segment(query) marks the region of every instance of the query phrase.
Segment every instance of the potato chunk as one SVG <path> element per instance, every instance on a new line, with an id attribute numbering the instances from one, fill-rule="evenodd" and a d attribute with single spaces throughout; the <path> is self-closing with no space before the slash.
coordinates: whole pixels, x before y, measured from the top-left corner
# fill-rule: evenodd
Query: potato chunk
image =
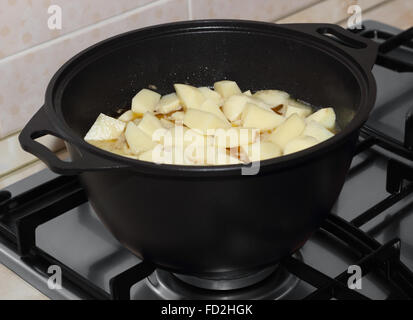
<path id="1" fill-rule="evenodd" d="M 167 129 L 173 128 L 176 125 L 173 122 L 163 118 L 161 118 L 160 121 L 163 127 Z"/>
<path id="2" fill-rule="evenodd" d="M 207 100 L 213 100 L 218 106 L 222 106 L 223 102 L 223 99 L 221 95 L 217 92 L 207 87 L 201 87 L 199 88 L 198 88 Z"/>
<path id="3" fill-rule="evenodd" d="M 238 95 L 238 94 L 232 96 L 226 100 L 223 106 L 223 111 L 226 117 L 231 121 L 235 121 L 241 118 L 241 115 L 245 108 L 247 104 L 250 101 L 248 96 L 244 95 Z"/>
<path id="4" fill-rule="evenodd" d="M 204 134 L 213 134 L 213 129 L 226 128 L 230 127 L 229 123 L 228 123 L 221 119 L 217 116 L 211 113 L 195 109 L 188 109 L 185 115 L 184 120 L 184 124 L 188 127 L 192 129 L 199 130 Z"/>
<path id="5" fill-rule="evenodd" d="M 208 99 L 202 105 L 200 109 L 200 110 L 211 113 L 217 116 L 229 125 L 229 123 L 225 115 L 221 110 L 219 106 L 215 101 Z"/>
<path id="6" fill-rule="evenodd" d="M 283 123 L 285 119 L 284 117 L 279 115 L 272 111 L 261 108 L 253 104 L 248 103 L 242 114 L 242 123 L 244 127 L 253 128 L 257 128 L 261 130 L 271 130 L 277 127 Z"/>
<path id="7" fill-rule="evenodd" d="M 172 93 L 162 97 L 157 105 L 155 110 L 160 113 L 162 114 L 166 114 L 170 113 L 174 111 L 177 111 L 181 109 L 181 103 L 176 93 Z"/>
<path id="8" fill-rule="evenodd" d="M 317 122 L 313 121 L 310 121 L 307 125 L 303 133 L 303 135 L 309 136 L 313 137 L 319 141 L 322 142 L 331 138 L 335 135 L 334 134 L 323 126 Z"/>
<path id="9" fill-rule="evenodd" d="M 137 127 L 149 136 L 152 137 L 155 131 L 163 128 L 162 124 L 158 118 L 151 113 L 148 112 L 144 114 L 144 116 L 141 121 Z"/>
<path id="10" fill-rule="evenodd" d="M 301 136 L 289 142 L 284 149 L 284 155 L 286 155 L 300 151 L 311 147 L 319 143 L 315 138 L 307 136 Z"/>
<path id="11" fill-rule="evenodd" d="M 154 148 L 157 143 L 151 140 L 153 139 L 132 122 L 129 122 L 127 126 L 125 134 L 126 140 L 131 150 L 134 154 L 138 154 Z"/>
<path id="12" fill-rule="evenodd" d="M 336 115 L 333 108 L 323 108 L 312 114 L 308 117 L 307 118 L 308 121 L 315 121 L 317 122 L 326 128 L 332 131 L 335 127 L 336 117 Z"/>
<path id="13" fill-rule="evenodd" d="M 122 121 L 124 122 L 127 122 L 132 121 L 138 117 L 139 116 L 132 111 L 133 110 L 129 110 L 125 112 L 117 119 Z"/>
<path id="14" fill-rule="evenodd" d="M 312 113 L 312 108 L 309 106 L 299 102 L 295 100 L 290 99 L 288 102 L 285 115 L 287 118 L 291 116 L 293 114 L 297 114 L 300 116 L 304 118 L 308 116 Z"/>
<path id="15" fill-rule="evenodd" d="M 224 99 L 226 99 L 236 94 L 240 94 L 242 93 L 236 82 L 232 81 L 224 80 L 225 81 L 215 82 L 214 87 L 215 91 L 219 93 Z"/>
<path id="16" fill-rule="evenodd" d="M 126 124 L 122 121 L 105 115 L 104 114 L 100 114 L 95 122 L 85 137 L 85 141 L 92 140 L 96 141 L 107 140 L 114 140 L 118 138 L 124 132 Z"/>
<path id="17" fill-rule="evenodd" d="M 305 120 L 296 114 L 293 114 L 283 123 L 270 135 L 269 140 L 277 145 L 283 149 L 284 149 L 288 142 L 296 138 L 302 134 L 306 126 Z"/>
<path id="18" fill-rule="evenodd" d="M 154 112 L 156 106 L 160 100 L 161 99 L 161 95 L 151 90 L 147 89 L 142 89 L 132 100 L 132 111 L 139 114 L 143 114 L 147 112 Z"/>
<path id="19" fill-rule="evenodd" d="M 174 113 L 170 116 L 171 121 L 172 120 L 176 122 L 174 123 L 177 125 L 181 125 L 183 124 L 184 116 L 185 118 L 185 113 L 183 112 L 176 112 Z"/>
<path id="20" fill-rule="evenodd" d="M 272 107 L 274 107 L 278 106 L 282 104 L 286 104 L 290 96 L 289 94 L 283 91 L 275 90 L 262 90 L 257 92 L 252 96 L 259 99 Z"/>
<path id="21" fill-rule="evenodd" d="M 265 141 L 261 141 L 253 144 L 241 146 L 241 152 L 247 155 L 248 161 L 252 162 L 274 158 L 281 156 L 282 154 L 280 147 L 271 142 Z"/>
<path id="22" fill-rule="evenodd" d="M 260 136 L 260 133 L 258 129 L 254 129 L 237 127 L 234 127 L 229 129 L 217 129 L 214 138 L 214 142 L 215 146 L 222 148 L 233 148 L 237 147 L 241 145 L 246 145 L 251 144 L 258 140 Z"/>
<path id="23" fill-rule="evenodd" d="M 181 84 L 176 84 L 174 85 L 177 95 L 182 103 L 185 111 L 190 108 L 195 109 L 199 109 L 206 99 L 201 91 L 197 88 L 189 85 Z"/>

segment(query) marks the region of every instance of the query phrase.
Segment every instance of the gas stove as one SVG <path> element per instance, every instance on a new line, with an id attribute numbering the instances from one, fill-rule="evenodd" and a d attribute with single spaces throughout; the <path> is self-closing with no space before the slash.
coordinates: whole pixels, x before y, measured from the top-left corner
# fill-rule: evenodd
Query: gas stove
<path id="1" fill-rule="evenodd" d="M 136 257 L 118 243 L 97 218 L 86 197 L 77 177 L 58 176 L 47 169 L 13 185 L 0 193 L 0 262 L 51 299 L 149 300 L 194 299 L 379 299 L 413 299 L 413 155 L 413 53 L 412 30 L 405 32 L 374 21 L 366 21 L 362 30 L 354 31 L 383 44 L 374 71 L 378 86 L 378 99 L 369 121 L 363 129 L 352 166 L 341 194 L 332 212 L 323 225 L 298 252 L 276 265 L 254 273 L 216 279 L 204 279 L 170 273 Z M 361 271 L 361 277 L 357 277 L 357 271 Z"/>

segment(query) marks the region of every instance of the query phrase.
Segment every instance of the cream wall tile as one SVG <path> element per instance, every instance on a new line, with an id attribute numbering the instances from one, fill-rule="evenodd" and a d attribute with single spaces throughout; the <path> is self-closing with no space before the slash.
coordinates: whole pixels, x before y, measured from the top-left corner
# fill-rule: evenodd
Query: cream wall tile
<path id="1" fill-rule="evenodd" d="M 413 0 L 395 0 L 368 12 L 363 15 L 363 19 L 372 19 L 380 21 L 400 28 L 405 29 L 409 28 L 413 26 Z"/>
<path id="2" fill-rule="evenodd" d="M 270 21 L 280 18 L 300 9 L 311 5 L 320 1 L 321 0 L 224 0 L 192 0 L 192 14 L 194 19 L 217 18 L 225 18 L 244 19 Z"/>
<path id="3" fill-rule="evenodd" d="M 18 134 L 14 134 L 0 141 L 0 151 L 1 155 L 0 160 L 0 178 L 19 168 L 23 167 L 37 160 L 37 158 L 30 154 L 24 151 L 20 146 L 18 139 Z M 51 136 L 46 136 L 39 139 L 39 143 L 40 142 L 45 145 L 51 150 L 55 152 L 64 149 L 64 145 L 62 141 Z"/>
<path id="4" fill-rule="evenodd" d="M 46 0 L 0 0 L 0 58 L 7 56 L 35 45 L 60 36 L 67 33 L 110 17 L 138 7 L 154 1 L 155 0 Z M 51 4 L 60 6 L 62 9 L 62 30 L 49 30 L 47 23 L 50 16 L 47 11 Z"/>
<path id="5" fill-rule="evenodd" d="M 48 168 L 43 162 L 39 160 L 35 160 L 35 161 L 2 177 L 0 175 L 0 189 L 7 189 L 7 187 L 21 180 L 42 170 Z M 59 152 L 58 151 L 57 156 L 61 159 L 67 159 L 69 156 L 67 150 L 63 150 Z"/>
<path id="6" fill-rule="evenodd" d="M 150 25 L 180 20 L 188 20 L 187 0 L 162 0 L 142 8 L 136 9 L 77 31 L 16 55 L 0 60 L 0 108 L 1 112 L 0 121 L 0 138 L 20 130 L 42 104 L 44 100 L 44 92 L 49 81 L 52 76 L 62 64 L 78 52 L 99 41 L 114 35 L 131 30 Z"/>
<path id="7" fill-rule="evenodd" d="M 35 289 L 30 285 L 11 271 L 4 266 L 0 264 L 0 300 L 48 300 L 48 298 Z"/>
<path id="8" fill-rule="evenodd" d="M 366 11 L 371 8 L 387 2 L 390 0 L 327 0 L 322 2 L 282 19 L 277 21 L 277 23 L 317 23 L 321 22 L 326 23 L 336 23 L 345 19 L 347 19 L 351 16 L 348 12 L 348 8 L 352 5 L 359 5 L 363 11 L 361 12 Z"/>

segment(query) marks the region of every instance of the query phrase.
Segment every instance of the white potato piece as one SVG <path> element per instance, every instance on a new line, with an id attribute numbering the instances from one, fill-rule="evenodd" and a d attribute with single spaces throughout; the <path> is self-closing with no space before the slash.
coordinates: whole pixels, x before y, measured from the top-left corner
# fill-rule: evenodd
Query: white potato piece
<path id="1" fill-rule="evenodd" d="M 259 99 L 272 107 L 274 107 L 278 106 L 282 104 L 286 104 L 290 96 L 289 94 L 283 91 L 275 90 L 262 90 L 257 92 L 252 96 Z"/>
<path id="2" fill-rule="evenodd" d="M 214 139 L 214 143 L 216 147 L 223 148 L 233 148 L 237 147 L 241 145 L 246 145 L 251 144 L 258 140 L 260 136 L 260 132 L 258 129 L 244 128 L 238 127 L 234 127 L 229 129 L 217 129 L 215 133 Z"/>
<path id="3" fill-rule="evenodd" d="M 307 117 L 307 121 L 313 121 L 317 122 L 326 128 L 330 130 L 332 130 L 335 128 L 336 116 L 334 109 L 330 107 L 331 108 L 325 108 L 321 109 Z"/>
<path id="4" fill-rule="evenodd" d="M 267 141 L 260 141 L 253 144 L 241 146 L 241 152 L 245 154 L 248 158 L 248 162 L 252 162 L 274 158 L 278 157 L 282 155 L 282 151 L 280 147 L 271 142 Z"/>
<path id="5" fill-rule="evenodd" d="M 223 106 L 223 112 L 228 119 L 233 122 L 241 118 L 241 115 L 245 108 L 247 104 L 250 101 L 248 96 L 242 95 L 237 94 L 232 96 L 226 100 Z"/>
<path id="6" fill-rule="evenodd" d="M 152 138 L 153 134 L 157 131 L 155 130 L 163 129 L 163 128 L 162 124 L 158 118 L 151 113 L 149 112 L 148 112 L 144 114 L 144 116 L 138 126 L 138 128 Z"/>
<path id="7" fill-rule="evenodd" d="M 91 140 L 99 141 L 100 140 L 114 140 L 118 138 L 124 132 L 126 124 L 122 121 L 108 116 L 104 114 L 100 114 L 95 122 L 92 126 L 88 133 L 86 134 L 85 139 L 86 141 Z"/>
<path id="8" fill-rule="evenodd" d="M 309 121 L 311 122 L 308 122 L 305 129 L 303 133 L 303 135 L 313 137 L 319 141 L 320 142 L 326 141 L 334 136 L 334 134 L 323 126 L 317 122 L 313 121 Z"/>
<path id="9" fill-rule="evenodd" d="M 177 93 L 172 93 L 167 95 L 166 95 L 161 98 L 155 109 L 158 112 L 162 114 L 168 114 L 172 112 L 180 110 L 182 108 L 180 100 L 176 94 Z"/>
<path id="10" fill-rule="evenodd" d="M 163 127 L 167 129 L 173 128 L 176 125 L 173 122 L 163 118 L 161 118 L 160 121 Z"/>
<path id="11" fill-rule="evenodd" d="M 210 165 L 223 165 L 240 164 L 241 162 L 238 158 L 234 157 L 224 148 L 222 148 L 214 146 L 207 146 L 206 151 L 205 164 Z"/>
<path id="12" fill-rule="evenodd" d="M 185 115 L 184 120 L 184 124 L 189 128 L 201 131 L 204 134 L 213 134 L 213 129 L 226 128 L 230 127 L 229 123 L 224 121 L 214 114 L 196 109 L 188 109 Z"/>
<path id="13" fill-rule="evenodd" d="M 198 88 L 207 100 L 213 100 L 218 106 L 222 106 L 223 103 L 223 99 L 221 95 L 217 92 L 207 87 L 201 87 L 199 88 Z"/>
<path id="14" fill-rule="evenodd" d="M 131 150 L 134 154 L 138 154 L 154 148 L 157 143 L 152 140 L 151 136 L 148 135 L 132 122 L 129 122 L 126 129 L 125 134 L 126 140 Z"/>
<path id="15" fill-rule="evenodd" d="M 183 124 L 184 116 L 185 118 L 185 113 L 183 112 L 177 112 L 173 113 L 169 118 L 172 120 L 176 122 L 174 123 L 180 125 Z"/>
<path id="16" fill-rule="evenodd" d="M 155 162 L 153 158 L 153 149 L 151 149 L 142 153 L 138 156 L 138 160 L 149 162 Z"/>
<path id="17" fill-rule="evenodd" d="M 292 99 L 290 99 L 287 104 L 285 115 L 288 119 L 292 114 L 297 114 L 302 117 L 306 118 L 308 116 L 312 113 L 312 108 L 309 106 Z"/>
<path id="18" fill-rule="evenodd" d="M 226 99 L 236 94 L 240 94 L 242 93 L 239 87 L 236 82 L 232 81 L 224 80 L 225 81 L 220 81 L 215 83 L 214 86 L 215 91 L 219 93 L 224 99 Z"/>
<path id="19" fill-rule="evenodd" d="M 139 116 L 132 111 L 133 110 L 129 110 L 125 112 L 117 119 L 125 122 L 129 122 L 134 120 Z"/>
<path id="20" fill-rule="evenodd" d="M 200 109 L 200 110 L 211 113 L 217 116 L 225 122 L 229 124 L 228 120 L 225 115 L 221 110 L 219 106 L 215 101 L 208 99 L 202 105 Z"/>
<path id="21" fill-rule="evenodd" d="M 256 128 L 262 130 L 271 130 L 279 126 L 285 121 L 284 117 L 279 115 L 272 111 L 261 108 L 253 104 L 248 103 L 242 114 L 242 123 L 244 127 L 251 128 Z"/>
<path id="22" fill-rule="evenodd" d="M 293 114 L 283 123 L 270 135 L 269 140 L 283 149 L 284 149 L 288 142 L 300 136 L 303 132 L 306 126 L 305 120 L 296 114 Z"/>
<path id="23" fill-rule="evenodd" d="M 319 143 L 319 141 L 312 137 L 306 136 L 302 136 L 297 138 L 296 138 L 289 142 L 284 149 L 284 155 L 286 155 L 294 153 L 314 146 L 315 145 Z"/>
<path id="24" fill-rule="evenodd" d="M 201 91 L 197 88 L 189 85 L 181 84 L 175 84 L 174 86 L 178 97 L 183 105 L 185 111 L 190 108 L 193 109 L 199 109 L 206 99 Z"/>
<path id="25" fill-rule="evenodd" d="M 243 93 L 243 94 L 250 97 L 252 96 L 252 94 L 251 90 L 248 90 Z"/>
<path id="26" fill-rule="evenodd" d="M 147 89 L 142 89 L 132 100 L 132 110 L 134 113 L 143 114 L 147 112 L 154 112 L 156 106 L 160 100 L 161 99 L 161 95 L 151 90 Z"/>

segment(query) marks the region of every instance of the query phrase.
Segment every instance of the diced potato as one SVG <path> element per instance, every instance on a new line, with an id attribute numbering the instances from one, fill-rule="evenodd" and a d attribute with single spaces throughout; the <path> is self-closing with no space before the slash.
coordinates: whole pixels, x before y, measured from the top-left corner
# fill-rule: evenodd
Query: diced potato
<path id="1" fill-rule="evenodd" d="M 140 113 L 143 114 L 147 112 L 154 112 L 156 106 L 160 100 L 161 99 L 161 95 L 151 90 L 147 89 L 142 89 L 132 100 L 132 111 L 136 113 Z"/>
<path id="2" fill-rule="evenodd" d="M 275 90 L 262 90 L 257 92 L 252 96 L 261 100 L 272 107 L 275 107 L 282 104 L 286 104 L 290 96 L 289 94 L 283 91 Z"/>
<path id="3" fill-rule="evenodd" d="M 326 128 L 332 131 L 335 127 L 336 117 L 336 115 L 333 108 L 323 108 L 314 113 L 307 117 L 307 121 L 313 121 L 317 122 Z"/>
<path id="4" fill-rule="evenodd" d="M 199 89 L 202 93 L 204 95 L 205 99 L 213 100 L 218 106 L 222 106 L 223 102 L 223 99 L 221 95 L 215 91 L 207 87 L 200 87 Z"/>
<path id="5" fill-rule="evenodd" d="M 232 81 L 225 80 L 223 81 L 217 82 L 214 84 L 214 88 L 216 92 L 218 92 L 225 100 L 233 95 L 240 94 L 242 93 L 236 82 Z"/>
<path id="6" fill-rule="evenodd" d="M 97 141 L 102 140 L 114 140 L 118 138 L 124 132 L 126 124 L 122 121 L 105 115 L 104 114 L 100 114 L 95 122 L 85 137 L 85 141 L 93 140 Z"/>
<path id="7" fill-rule="evenodd" d="M 127 122 L 132 121 L 138 117 L 139 116 L 132 111 L 133 110 L 129 110 L 125 112 L 117 119 L 122 121 L 124 122 Z"/>
<path id="8" fill-rule="evenodd" d="M 334 134 L 323 126 L 317 122 L 313 121 L 310 121 L 307 125 L 303 133 L 303 135 L 313 137 L 319 141 L 320 142 L 322 142 L 331 138 L 335 135 Z"/>
<path id="9" fill-rule="evenodd" d="M 185 140 L 185 138 L 186 134 L 189 129 L 185 127 L 181 126 L 174 126 L 174 127 L 166 131 L 164 136 L 160 139 L 161 145 L 162 143 L 165 147 L 174 146 L 183 146 L 188 145 L 191 143 Z"/>
<path id="10" fill-rule="evenodd" d="M 193 109 L 199 109 L 206 99 L 201 91 L 197 88 L 189 85 L 181 84 L 176 84 L 174 85 L 177 95 L 182 103 L 185 111 L 190 108 Z"/>
<path id="11" fill-rule="evenodd" d="M 166 95 L 161 98 L 155 109 L 158 112 L 162 114 L 167 114 L 181 109 L 181 103 L 176 93 L 173 93 Z"/>
<path id="12" fill-rule="evenodd" d="M 297 114 L 300 116 L 305 118 L 305 117 L 309 116 L 312 112 L 312 108 L 309 106 L 299 102 L 296 100 L 291 99 L 289 100 L 288 101 L 287 106 L 285 114 L 286 117 L 290 117 L 293 114 Z"/>
<path id="13" fill-rule="evenodd" d="M 284 149 L 288 142 L 300 136 L 303 132 L 306 126 L 305 120 L 296 114 L 293 114 L 283 123 L 270 135 L 269 140 L 283 149 Z"/>
<path id="14" fill-rule="evenodd" d="M 301 136 L 289 142 L 284 149 L 284 155 L 286 155 L 294 153 L 311 147 L 319 143 L 315 138 L 307 136 Z"/>
<path id="15" fill-rule="evenodd" d="M 183 124 L 184 116 L 185 118 L 185 113 L 183 112 L 176 112 L 174 113 L 170 116 L 171 121 L 172 120 L 175 121 L 176 124 Z"/>
<path id="16" fill-rule="evenodd" d="M 138 128 L 148 135 L 148 136 L 152 137 L 155 132 L 159 129 L 163 129 L 163 128 L 162 124 L 158 118 L 151 113 L 147 112 L 144 116 L 141 122 L 139 123 Z"/>
<path id="17" fill-rule="evenodd" d="M 138 154 L 154 148 L 156 144 L 156 142 L 152 140 L 151 136 L 148 135 L 132 122 L 129 122 L 126 129 L 125 134 L 126 140 L 131 150 L 134 154 Z"/>
<path id="18" fill-rule="evenodd" d="M 216 129 L 214 140 L 215 146 L 222 148 L 233 148 L 237 147 L 241 145 L 246 145 L 251 144 L 258 140 L 260 135 L 260 131 L 256 129 L 242 128 L 238 127 L 234 127 L 229 129 Z"/>
<path id="19" fill-rule="evenodd" d="M 221 110 L 219 106 L 215 101 L 208 99 L 202 105 L 200 109 L 200 110 L 211 113 L 217 116 L 229 125 L 229 123 L 225 115 Z"/>
<path id="20" fill-rule="evenodd" d="M 237 120 L 241 118 L 241 115 L 249 101 L 248 97 L 244 95 L 234 95 L 225 101 L 225 102 L 223 106 L 223 111 L 226 117 L 232 122 Z"/>
<path id="21" fill-rule="evenodd" d="M 252 162 L 274 158 L 281 156 L 282 154 L 280 147 L 271 142 L 264 141 L 260 141 L 250 145 L 245 145 L 241 146 L 241 152 L 247 155 L 248 161 Z"/>
<path id="22" fill-rule="evenodd" d="M 211 146 L 206 147 L 206 152 L 205 163 L 208 165 L 225 165 L 236 164 L 240 164 L 241 162 L 238 158 L 234 157 L 224 148 L 215 147 Z"/>
<path id="23" fill-rule="evenodd" d="M 192 129 L 199 130 L 205 134 L 213 134 L 213 129 L 223 128 L 227 128 L 231 126 L 228 123 L 224 121 L 217 116 L 211 113 L 195 109 L 188 109 L 185 115 L 184 120 L 184 124 L 188 127 Z"/>
<path id="24" fill-rule="evenodd" d="M 138 159 L 142 161 L 152 162 L 156 162 L 153 159 L 153 149 L 146 151 L 142 153 L 138 156 Z"/>
<path id="25" fill-rule="evenodd" d="M 173 128 L 175 125 L 174 123 L 166 119 L 162 118 L 161 117 L 160 121 L 163 127 L 167 129 Z"/>
<path id="26" fill-rule="evenodd" d="M 252 94 L 251 90 L 248 90 L 243 93 L 243 94 L 247 96 L 252 96 Z"/>
<path id="27" fill-rule="evenodd" d="M 284 117 L 279 115 L 272 111 L 261 108 L 253 104 L 247 104 L 247 105 L 242 114 L 242 122 L 244 127 L 251 128 L 257 128 L 261 130 L 271 130 L 279 126 L 285 121 Z"/>

